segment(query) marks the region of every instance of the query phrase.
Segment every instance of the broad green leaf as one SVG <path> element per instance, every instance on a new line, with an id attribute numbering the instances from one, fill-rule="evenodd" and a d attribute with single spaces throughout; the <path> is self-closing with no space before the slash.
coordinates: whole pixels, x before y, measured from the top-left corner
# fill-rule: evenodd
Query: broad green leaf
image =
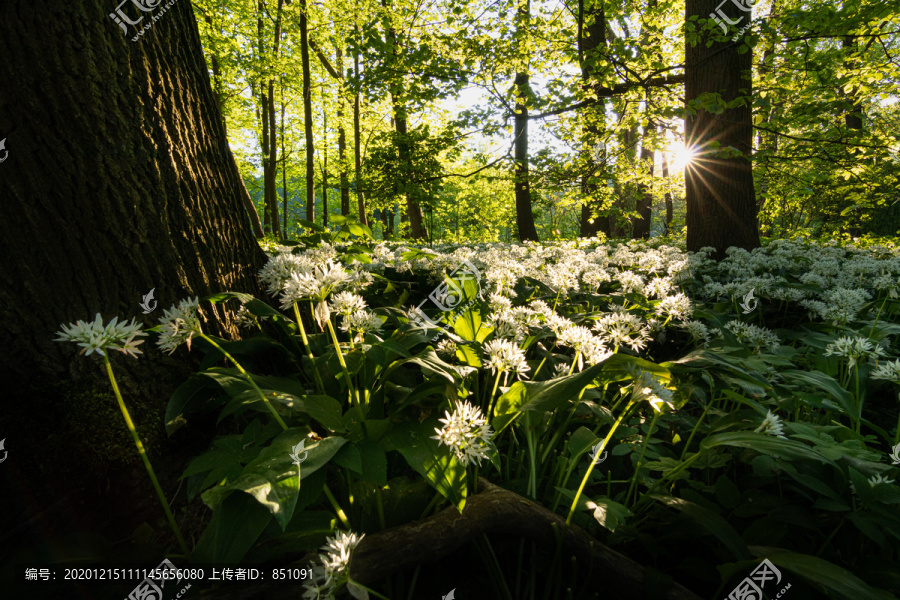
<path id="1" fill-rule="evenodd" d="M 751 546 L 750 550 L 755 556 L 767 558 L 777 567 L 783 568 L 804 577 L 809 583 L 821 590 L 829 590 L 848 600 L 897 600 L 893 594 L 869 585 L 849 571 L 821 558 L 804 554 L 795 553 L 785 549 L 765 547 Z"/>
<path id="2" fill-rule="evenodd" d="M 786 440 L 758 433 L 740 431 L 719 434 L 705 438 L 699 446 L 705 450 L 722 445 L 749 448 L 771 456 L 778 456 L 786 459 L 807 460 L 811 459 L 831 464 L 835 463 L 804 444 L 791 440 Z"/>
<path id="3" fill-rule="evenodd" d="M 171 396 L 166 409 L 165 418 L 166 435 L 170 435 L 186 424 L 185 414 L 189 409 L 194 408 L 193 404 L 216 394 L 214 385 L 209 379 L 192 375 L 189 379 L 180 385 Z"/>
<path id="4" fill-rule="evenodd" d="M 851 394 L 840 386 L 835 379 L 819 371 L 784 370 L 779 373 L 785 380 L 796 384 L 803 388 L 808 386 L 812 386 L 826 392 L 834 398 L 845 414 L 853 419 L 858 420 L 860 415 L 858 408 L 855 403 Z"/>
<path id="5" fill-rule="evenodd" d="M 235 564 L 241 561 L 272 520 L 272 515 L 249 495 L 242 493 L 230 495 L 213 514 L 211 519 L 191 555 L 191 562 L 196 563 L 228 563 Z"/>
<path id="6" fill-rule="evenodd" d="M 720 515 L 695 503 L 679 498 L 662 495 L 652 495 L 656 500 L 680 511 L 702 529 L 719 539 L 731 553 L 735 559 L 742 560 L 750 557 L 750 553 L 744 541 L 734 528 Z"/>

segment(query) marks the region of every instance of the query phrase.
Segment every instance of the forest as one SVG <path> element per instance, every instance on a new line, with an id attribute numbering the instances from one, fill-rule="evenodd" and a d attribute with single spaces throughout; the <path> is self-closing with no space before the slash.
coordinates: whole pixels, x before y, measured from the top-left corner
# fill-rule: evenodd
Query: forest
<path id="1" fill-rule="evenodd" d="M 900 585 L 900 3 L 803 0 L 220 0 L 5 0 L 0 9 L 0 599 L 433 600 L 898 600 Z"/>

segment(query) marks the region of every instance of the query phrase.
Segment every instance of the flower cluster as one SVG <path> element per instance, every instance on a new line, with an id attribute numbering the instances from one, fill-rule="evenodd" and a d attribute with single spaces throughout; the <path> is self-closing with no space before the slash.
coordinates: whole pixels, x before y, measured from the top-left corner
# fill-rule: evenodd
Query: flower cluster
<path id="1" fill-rule="evenodd" d="M 335 596 L 335 592 L 345 584 L 353 585 L 350 580 L 349 565 L 353 550 L 357 547 L 365 534 L 360 535 L 341 531 L 335 536 L 326 539 L 326 545 L 322 546 L 324 553 L 319 555 L 321 565 L 314 565 L 312 569 L 313 573 L 312 580 L 306 583 L 303 600 L 332 600 Z"/>
<path id="2" fill-rule="evenodd" d="M 858 336 L 852 338 L 848 336 L 844 336 L 826 346 L 825 356 L 838 356 L 848 361 L 848 367 L 853 368 L 862 359 L 866 358 L 875 359 L 884 355 L 883 349 L 866 338 Z"/>
<path id="3" fill-rule="evenodd" d="M 523 351 L 515 344 L 507 340 L 501 339 L 496 339 L 485 344 L 484 350 L 489 360 L 488 367 L 495 372 L 513 372 L 520 376 L 526 375 L 530 369 L 526 362 L 525 355 Z"/>
<path id="4" fill-rule="evenodd" d="M 105 357 L 107 350 L 117 350 L 136 359 L 142 352 L 136 347 L 144 341 L 135 339 L 147 335 L 142 330 L 140 325 L 133 321 L 119 323 L 116 316 L 104 327 L 101 315 L 97 313 L 94 322 L 88 323 L 80 320 L 73 324 L 61 325 L 62 330 L 56 333 L 59 337 L 55 341 L 68 341 L 75 342 L 82 347 L 81 354 L 89 355 L 95 352 Z"/>
<path id="5" fill-rule="evenodd" d="M 480 463 L 483 458 L 488 458 L 488 453 L 493 446 L 491 441 L 494 435 L 489 424 L 480 409 L 465 401 L 460 401 L 455 404 L 453 412 L 445 411 L 445 418 L 438 420 L 445 425 L 441 428 L 434 428 L 437 435 L 432 437 L 442 444 L 449 446 L 459 461 L 468 464 L 476 462 Z"/>
<path id="6" fill-rule="evenodd" d="M 156 342 L 160 349 L 172 353 L 181 343 L 186 343 L 189 350 L 193 335 L 202 333 L 198 314 L 199 304 L 199 298 L 189 299 L 181 300 L 178 305 L 164 311 L 164 315 L 160 321 L 160 335 Z"/>

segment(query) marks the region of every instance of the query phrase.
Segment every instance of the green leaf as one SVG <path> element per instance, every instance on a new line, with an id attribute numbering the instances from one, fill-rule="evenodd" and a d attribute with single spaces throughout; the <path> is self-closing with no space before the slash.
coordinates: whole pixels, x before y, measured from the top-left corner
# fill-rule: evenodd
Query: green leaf
<path id="1" fill-rule="evenodd" d="M 753 546 L 749 548 L 755 556 L 768 558 L 775 566 L 784 568 L 803 577 L 815 587 L 821 590 L 830 590 L 849 600 L 897 600 L 894 595 L 883 590 L 870 586 L 849 571 L 821 558 L 804 554 L 795 553 L 785 549 Z"/>
<path id="2" fill-rule="evenodd" d="M 455 457 L 447 446 L 441 444 L 430 436 L 435 435 L 434 429 L 440 426 L 439 420 L 433 417 L 419 424 L 400 424 L 387 437 L 388 449 L 396 449 L 403 455 L 409 465 L 421 475 L 439 492 L 456 506 L 461 514 L 464 508 L 467 494 L 466 468 Z"/>
<path id="3" fill-rule="evenodd" d="M 860 419 L 859 411 L 850 393 L 839 385 L 835 379 L 819 371 L 786 370 L 779 373 L 788 382 L 795 383 L 802 388 L 812 386 L 831 395 L 837 402 L 846 415 L 855 420 Z"/>
<path id="4" fill-rule="evenodd" d="M 301 479 L 324 466 L 348 440 L 341 437 L 331 437 L 320 440 L 305 448 L 306 456 L 299 469 L 293 462 L 290 454 L 299 443 L 309 441 L 306 431 L 299 429 L 288 429 L 275 438 L 270 445 L 262 450 L 258 457 L 245 466 L 238 478 L 233 481 L 204 492 L 203 500 L 213 511 L 234 491 L 242 491 L 251 495 L 271 512 L 281 526 L 285 529 L 293 514 Z"/>
<path id="5" fill-rule="evenodd" d="M 507 426 L 516 414 L 529 410 L 540 411 L 551 411 L 565 406 L 576 399 L 582 390 L 593 382 L 605 367 L 605 362 L 590 367 L 579 373 L 543 382 L 515 382 L 508 391 L 498 399 L 495 409 L 495 417 L 492 423 L 494 427 L 498 432 Z"/>
<path id="6" fill-rule="evenodd" d="M 205 529 L 191 555 L 191 562 L 196 563 L 239 563 L 247 553 L 272 520 L 272 514 L 246 493 L 238 493 L 226 498 L 218 510 L 214 512 L 209 524 Z"/>
<path id="7" fill-rule="evenodd" d="M 170 435 L 186 424 L 185 413 L 202 399 L 207 399 L 215 393 L 215 388 L 208 379 L 192 375 L 189 379 L 180 385 L 171 396 L 166 409 L 165 418 L 166 435 Z"/>
<path id="8" fill-rule="evenodd" d="M 656 500 L 680 511 L 699 527 L 720 540 L 736 559 L 743 560 L 750 557 L 750 553 L 744 541 L 734 528 L 720 515 L 699 505 L 680 498 L 661 495 L 652 495 Z"/>
<path id="9" fill-rule="evenodd" d="M 336 400 L 330 396 L 318 395 L 308 396 L 302 399 L 302 410 L 326 428 L 332 432 L 340 433 L 346 431 L 343 424 L 341 404 Z"/>
<path id="10" fill-rule="evenodd" d="M 719 434 L 705 438 L 700 445 L 701 449 L 705 450 L 722 445 L 749 448 L 761 453 L 788 459 L 807 460 L 811 459 L 834 465 L 835 463 L 804 444 L 791 440 L 786 440 L 758 433 L 740 431 Z"/>

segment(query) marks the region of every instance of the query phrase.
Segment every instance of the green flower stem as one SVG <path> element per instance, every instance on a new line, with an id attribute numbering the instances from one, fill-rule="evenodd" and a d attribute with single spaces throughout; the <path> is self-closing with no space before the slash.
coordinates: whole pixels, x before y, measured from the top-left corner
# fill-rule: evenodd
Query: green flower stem
<path id="1" fill-rule="evenodd" d="M 304 345 L 307 351 L 307 355 L 311 362 L 312 367 L 317 388 L 319 394 L 324 394 L 324 386 L 317 368 L 315 364 L 315 360 L 308 340 L 302 320 L 297 303 L 294 301 L 293 306 L 294 312 Z"/>
<path id="2" fill-rule="evenodd" d="M 867 337 L 871 338 L 878 321 L 886 303 L 888 299 L 888 295 L 886 294 L 884 299 L 880 307 L 869 333 Z"/>
<path id="3" fill-rule="evenodd" d="M 537 485 L 536 481 L 537 477 L 536 468 L 536 446 L 532 430 L 532 425 L 529 418 L 525 428 L 528 455 L 529 455 L 530 466 L 528 486 L 529 492 L 533 500 L 537 500 Z"/>
<path id="4" fill-rule="evenodd" d="M 626 502 L 626 506 L 630 497 L 635 488 L 637 476 L 641 467 L 646 450 L 653 432 L 653 429 L 657 420 L 661 413 L 654 411 L 654 415 L 652 420 L 646 437 L 642 446 L 641 453 L 637 462 L 635 470 L 630 483 L 628 491 L 625 497 Z"/>
<path id="5" fill-rule="evenodd" d="M 487 403 L 488 407 L 488 411 L 487 416 L 489 422 L 493 420 L 493 412 L 495 408 L 495 398 L 496 392 L 498 388 L 501 375 L 502 375 L 502 371 L 498 369 L 498 370 L 492 392 Z"/>
<path id="6" fill-rule="evenodd" d="M 351 399 L 355 398 L 357 406 L 361 405 L 358 393 L 348 369 L 334 329 L 330 319 L 329 318 L 326 322 L 332 339 L 342 370 L 350 391 Z"/>
<path id="7" fill-rule="evenodd" d="M 323 485 L 323 491 L 335 511 L 337 516 L 348 530 L 352 530 L 349 520 L 343 510 L 338 503 L 327 484 Z"/>
<path id="8" fill-rule="evenodd" d="M 199 335 L 225 355 L 228 360 L 236 367 L 243 376 L 251 385 L 263 401 L 283 430 L 289 429 L 275 409 L 265 396 L 261 389 L 257 385 L 252 378 L 236 360 L 223 348 L 205 334 L 201 332 Z"/>
<path id="9" fill-rule="evenodd" d="M 679 460 L 683 461 L 691 442 L 699 427 L 708 412 L 717 399 L 713 395 L 713 399 L 708 402 L 706 407 L 692 430 L 690 435 L 683 449 L 682 454 Z"/>
<path id="10" fill-rule="evenodd" d="M 569 376 L 570 376 L 574 373 L 575 367 L 576 366 L 581 355 L 581 352 L 582 351 L 578 350 L 573 358 L 573 360 L 572 365 L 570 369 Z"/>
<path id="11" fill-rule="evenodd" d="M 615 423 L 614 423 L 606 437 L 603 441 L 601 447 L 596 452 L 594 461 L 592 460 L 584 476 L 574 499 L 566 520 L 566 526 L 570 525 L 573 516 L 582 493 L 586 485 L 593 468 L 597 464 L 596 457 L 601 455 L 605 450 L 615 431 L 622 422 L 629 414 L 634 403 L 633 401 L 629 401 L 622 413 Z"/>
<path id="12" fill-rule="evenodd" d="M 175 534 L 178 543 L 186 558 L 190 552 L 159 483 L 148 457 L 125 404 L 112 370 L 108 355 L 104 353 L 104 361 L 109 378 L 120 409 L 130 432 L 159 499 L 163 507 L 167 519 Z"/>
<path id="13" fill-rule="evenodd" d="M 856 379 L 855 383 L 856 399 L 858 407 L 858 418 L 856 421 L 856 433 L 859 434 L 861 433 L 861 423 L 862 417 L 863 399 L 860 395 L 860 387 L 859 364 L 855 365 L 855 371 Z"/>
<path id="14" fill-rule="evenodd" d="M 370 594 L 374 596 L 383 600 L 390 600 L 390 599 L 359 583 L 348 577 L 348 583 L 351 583 L 358 587 L 366 590 Z"/>

